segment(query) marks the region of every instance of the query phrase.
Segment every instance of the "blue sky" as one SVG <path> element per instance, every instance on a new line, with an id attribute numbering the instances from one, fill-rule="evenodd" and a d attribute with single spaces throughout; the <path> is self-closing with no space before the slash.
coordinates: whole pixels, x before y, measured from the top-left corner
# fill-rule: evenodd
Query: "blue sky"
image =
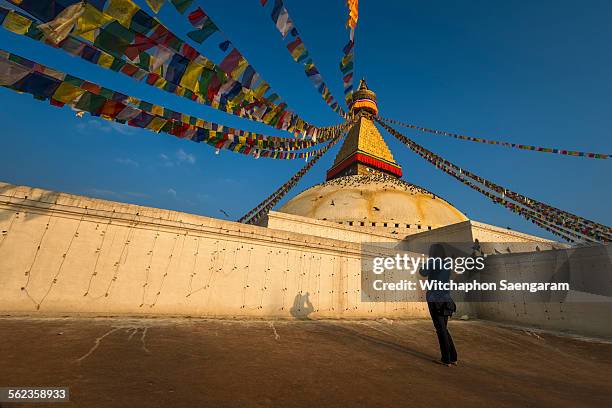
<path id="1" fill-rule="evenodd" d="M 612 153 L 612 80 L 612 55 L 610 51 L 612 3 L 606 0 L 572 1 L 513 1 L 499 2 L 466 0 L 454 2 L 362 0 L 356 43 L 356 78 L 364 77 L 377 93 L 382 116 L 453 132 L 520 143 L 607 153 Z M 0 181 L 223 218 L 222 209 L 235 219 L 253 207 L 304 165 L 303 161 L 258 160 L 225 151 L 216 156 L 212 147 L 87 117 L 79 120 L 70 109 L 58 109 L 3 88 L 0 93 L 2 123 Z M 504 186 L 563 209 L 608 225 L 612 224 L 610 180 L 612 161 L 574 158 L 471 143 L 401 129 L 408 136 L 459 165 Z M 274 89 L 305 119 L 320 126 L 339 123 L 339 119 L 326 105 L 284 47 L 267 11 L 260 8 L 258 0 L 241 0 L 229 3 L 225 0 L 200 0 L 204 8 Z M 91 64 L 12 33 L 0 29 L 1 48 L 136 97 L 223 124 L 280 136 L 284 133 L 191 102 Z M 432 167 L 390 136 L 382 132 L 397 161 L 403 166 L 404 178 L 442 196 L 472 219 L 548 237 L 547 233 Z M 337 97 L 342 95 L 341 75 L 337 67 L 347 34 L 343 25 L 347 14 L 342 1 L 312 1 L 286 0 L 286 5 L 320 71 Z M 322 181 L 339 147 L 335 147 L 302 180 L 288 197 Z M 160 14 L 160 19 L 183 38 L 190 25 L 167 4 Z M 214 41 L 198 49 L 215 60 Z"/>

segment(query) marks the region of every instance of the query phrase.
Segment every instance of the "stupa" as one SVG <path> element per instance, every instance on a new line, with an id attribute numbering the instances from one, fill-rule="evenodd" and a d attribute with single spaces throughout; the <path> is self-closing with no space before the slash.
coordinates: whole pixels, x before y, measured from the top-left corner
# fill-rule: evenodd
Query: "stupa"
<path id="1" fill-rule="evenodd" d="M 407 235 L 433 229 L 468 220 L 464 214 L 438 195 L 418 186 L 402 180 L 402 168 L 396 161 L 372 119 L 372 115 L 377 115 L 378 111 L 375 93 L 367 87 L 365 80 L 361 80 L 358 90 L 353 95 L 351 103 L 351 113 L 357 117 L 357 122 L 351 129 L 337 155 L 332 166 L 327 172 L 326 181 L 303 191 L 280 208 L 280 212 L 360 227 L 374 228 L 386 232 Z"/>

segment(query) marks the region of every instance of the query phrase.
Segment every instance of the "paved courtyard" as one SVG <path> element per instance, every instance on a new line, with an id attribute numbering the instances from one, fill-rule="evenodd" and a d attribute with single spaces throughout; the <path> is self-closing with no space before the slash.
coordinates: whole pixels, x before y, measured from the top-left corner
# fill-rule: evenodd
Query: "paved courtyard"
<path id="1" fill-rule="evenodd" d="M 452 321 L 450 325 L 460 356 L 460 366 L 450 368 L 435 363 L 438 357 L 437 345 L 431 322 L 423 320 L 405 321 L 241 321 L 185 319 L 70 318 L 54 319 L 1 318 L 0 323 L 0 386 L 70 386 L 71 402 L 53 406 L 106 407 L 325 407 L 329 406 L 416 407 L 603 407 L 612 405 L 612 343 L 574 338 L 474 321 Z M 2 407 L 16 406 L 4 403 Z"/>

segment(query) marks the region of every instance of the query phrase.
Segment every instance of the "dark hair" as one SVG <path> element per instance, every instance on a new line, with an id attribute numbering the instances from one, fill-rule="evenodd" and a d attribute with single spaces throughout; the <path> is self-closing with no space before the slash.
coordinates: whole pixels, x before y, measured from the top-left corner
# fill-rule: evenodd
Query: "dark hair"
<path id="1" fill-rule="evenodd" d="M 439 243 L 435 243 L 430 246 L 429 251 L 429 257 L 441 258 L 445 258 L 446 257 L 446 253 L 445 249 L 443 245 Z"/>

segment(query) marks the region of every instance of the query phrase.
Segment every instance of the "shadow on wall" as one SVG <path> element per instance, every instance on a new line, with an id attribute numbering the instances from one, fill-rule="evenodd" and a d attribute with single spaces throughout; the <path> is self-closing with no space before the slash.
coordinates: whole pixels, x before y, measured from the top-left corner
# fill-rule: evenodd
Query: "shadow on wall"
<path id="1" fill-rule="evenodd" d="M 480 273 L 478 280 L 482 282 L 498 282 L 503 278 L 511 282 L 528 283 L 538 282 L 547 283 L 569 283 L 569 290 L 549 290 L 532 292 L 528 290 L 514 291 L 488 291 L 475 294 L 477 313 L 483 319 L 524 324 L 541 328 L 565 331 L 578 334 L 607 338 L 612 338 L 612 328 L 609 323 L 612 312 L 612 246 L 595 244 L 570 249 L 511 254 L 494 255 L 490 257 L 490 267 Z"/>
<path id="2" fill-rule="evenodd" d="M 293 305 L 290 310 L 291 315 L 296 319 L 305 320 L 309 320 L 308 315 L 314 311 L 314 307 L 309 299 L 309 292 L 304 293 L 306 294 L 297 293 L 294 299 Z"/>
<path id="3" fill-rule="evenodd" d="M 4 201 L 8 201 L 8 194 L 11 187 L 13 186 L 9 185 L 0 185 L 0 200 Z M 4 211 L 0 212 L 0 222 L 6 220 L 7 220 L 14 216 L 15 213 L 10 211 Z"/>
<path id="4" fill-rule="evenodd" d="M 562 298 L 549 297 L 546 301 L 576 302 L 580 301 L 591 302 L 612 302 L 612 248 L 608 245 L 593 244 L 588 247 L 578 248 L 562 251 L 557 251 L 557 267 L 549 282 L 570 282 L 571 293 L 563 293 Z"/>
<path id="5" fill-rule="evenodd" d="M 0 201 L 10 201 L 12 197 L 16 195 L 16 186 L 9 184 L 4 185 L 0 185 Z M 33 199 L 36 201 L 51 204 L 55 204 L 61 193 L 50 191 L 46 191 Z M 9 220 L 13 218 L 16 213 L 12 211 L 0 212 L 0 221 Z M 26 220 L 33 219 L 42 215 L 35 212 L 27 212 L 28 216 Z M 25 202 L 26 199 L 21 195 L 25 192 L 22 190 L 17 194 L 18 198 Z M 24 197 L 28 197 L 28 193 L 26 192 Z M 27 191 L 34 191 L 31 188 Z"/>

